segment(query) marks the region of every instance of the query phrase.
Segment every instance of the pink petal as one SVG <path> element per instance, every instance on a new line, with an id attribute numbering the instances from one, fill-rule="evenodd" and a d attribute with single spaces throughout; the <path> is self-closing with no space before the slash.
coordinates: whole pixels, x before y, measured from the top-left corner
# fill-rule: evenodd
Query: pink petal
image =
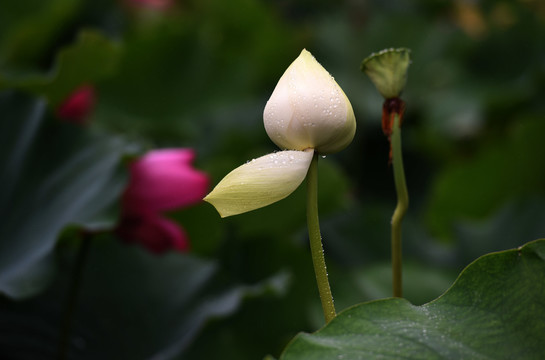
<path id="1" fill-rule="evenodd" d="M 89 85 L 85 85 L 78 88 L 67 97 L 57 110 L 57 116 L 64 120 L 82 125 L 85 124 L 87 116 L 88 116 L 95 104 L 96 96 L 94 88 Z"/>
<path id="2" fill-rule="evenodd" d="M 147 249 L 151 252 L 158 254 L 171 250 L 185 252 L 189 250 L 189 240 L 184 230 L 176 223 L 172 221 L 155 214 L 148 214 L 140 216 L 124 217 L 121 221 L 117 229 L 117 233 L 125 242 L 130 243 L 139 244 Z"/>
<path id="3" fill-rule="evenodd" d="M 166 149 L 152 151 L 130 165 L 130 181 L 123 198 L 123 206 L 126 212 L 135 213 L 148 211 L 159 212 L 191 205 L 200 202 L 207 193 L 209 185 L 209 178 L 205 173 L 195 169 L 191 166 L 195 156 L 193 149 Z"/>

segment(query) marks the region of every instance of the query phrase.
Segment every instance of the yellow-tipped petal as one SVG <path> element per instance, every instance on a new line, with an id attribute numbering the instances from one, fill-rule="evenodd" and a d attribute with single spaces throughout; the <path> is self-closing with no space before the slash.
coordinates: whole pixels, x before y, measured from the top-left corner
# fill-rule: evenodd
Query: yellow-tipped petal
<path id="1" fill-rule="evenodd" d="M 285 198 L 295 190 L 305 178 L 314 153 L 312 148 L 304 151 L 282 151 L 263 156 L 253 160 L 233 170 L 221 180 L 211 193 L 203 199 L 213 205 L 222 217 L 240 214 L 266 206 Z"/>

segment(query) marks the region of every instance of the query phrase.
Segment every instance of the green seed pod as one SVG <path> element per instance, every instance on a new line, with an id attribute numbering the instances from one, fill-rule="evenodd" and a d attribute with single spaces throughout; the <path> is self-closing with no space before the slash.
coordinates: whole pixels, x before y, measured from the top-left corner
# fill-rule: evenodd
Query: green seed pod
<path id="1" fill-rule="evenodd" d="M 365 72 L 370 78 L 382 96 L 386 99 L 396 98 L 399 97 L 406 83 L 408 66 L 410 65 L 410 50 L 405 48 L 388 49 L 372 54 L 364 60 L 361 65 L 361 71 Z"/>

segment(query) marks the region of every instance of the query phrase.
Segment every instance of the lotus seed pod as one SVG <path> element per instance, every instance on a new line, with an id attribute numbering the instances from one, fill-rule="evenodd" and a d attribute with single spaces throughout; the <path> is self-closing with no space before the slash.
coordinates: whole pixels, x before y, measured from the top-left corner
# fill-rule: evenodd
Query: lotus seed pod
<path id="1" fill-rule="evenodd" d="M 406 83 L 407 75 L 407 71 L 410 64 L 410 49 L 400 48 L 398 49 L 388 49 L 372 54 L 364 60 L 361 65 L 361 70 L 368 75 L 382 96 L 386 99 L 390 99 L 399 97 Z"/>

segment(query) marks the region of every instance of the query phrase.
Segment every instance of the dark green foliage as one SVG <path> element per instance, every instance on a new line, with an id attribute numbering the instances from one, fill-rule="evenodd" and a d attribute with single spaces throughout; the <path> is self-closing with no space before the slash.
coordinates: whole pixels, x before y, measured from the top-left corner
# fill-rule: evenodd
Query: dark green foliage
<path id="1" fill-rule="evenodd" d="M 306 236 L 304 187 L 272 206 L 229 219 L 221 219 L 210 205 L 202 204 L 166 214 L 188 231 L 192 253 L 155 256 L 123 243 L 110 231 L 117 223 L 120 195 L 126 183 L 126 158 L 154 148 L 189 147 L 196 149 L 195 167 L 209 173 L 213 186 L 229 171 L 248 160 L 277 150 L 264 131 L 261 114 L 281 74 L 305 47 L 337 80 L 351 101 L 358 122 L 355 141 L 344 151 L 320 160 L 319 209 L 329 273 L 338 310 L 390 296 L 389 223 L 396 202 L 391 169 L 388 165 L 388 144 L 380 128 L 382 100 L 370 81 L 358 71 L 360 62 L 371 53 L 390 47 L 410 47 L 412 60 L 403 97 L 407 104 L 403 127 L 404 160 L 411 204 L 404 225 L 404 289 L 408 300 L 381 300 L 349 309 L 332 326 L 350 315 L 377 308 L 391 324 L 414 324 L 415 340 L 429 324 L 428 339 L 457 335 L 446 332 L 449 316 L 435 329 L 424 311 L 451 311 L 453 302 L 471 301 L 461 293 L 463 285 L 483 282 L 485 274 L 507 272 L 518 292 L 502 294 L 503 303 L 483 296 L 496 282 L 487 282 L 477 289 L 497 314 L 518 298 L 529 310 L 516 314 L 505 311 L 514 327 L 479 330 L 490 325 L 468 309 L 467 332 L 477 341 L 493 331 L 535 341 L 516 324 L 524 320 L 539 335 L 542 302 L 530 303 L 530 296 L 539 290 L 537 243 L 527 246 L 522 254 L 528 265 L 537 266 L 532 275 L 519 264 L 511 268 L 496 267 L 515 260 L 516 250 L 485 257 L 473 264 L 448 294 L 429 304 L 453 283 L 457 275 L 469 262 L 486 253 L 514 248 L 545 235 L 545 176 L 543 134 L 545 79 L 545 10 L 539 1 L 432 1 L 384 2 L 213 0 L 179 1 L 166 13 L 129 7 L 129 1 L 16 0 L 0 2 L 0 359 L 55 358 L 61 320 L 82 232 L 94 233 L 75 311 L 70 359 L 171 359 L 257 359 L 269 354 L 278 357 L 291 338 L 301 331 L 311 333 L 323 325 Z M 57 107 L 73 89 L 85 83 L 95 87 L 98 99 L 85 127 L 63 123 L 56 116 Z M 503 350 L 514 342 L 505 340 L 490 351 Z M 496 353 L 484 350 L 474 357 L 495 358 Z M 476 264 L 487 268 L 471 280 Z M 413 318 L 416 323 L 404 323 L 397 314 Z M 448 341 L 444 351 L 460 351 Z M 400 339 L 412 349 L 415 342 Z M 383 341 L 397 333 L 389 331 Z"/>

